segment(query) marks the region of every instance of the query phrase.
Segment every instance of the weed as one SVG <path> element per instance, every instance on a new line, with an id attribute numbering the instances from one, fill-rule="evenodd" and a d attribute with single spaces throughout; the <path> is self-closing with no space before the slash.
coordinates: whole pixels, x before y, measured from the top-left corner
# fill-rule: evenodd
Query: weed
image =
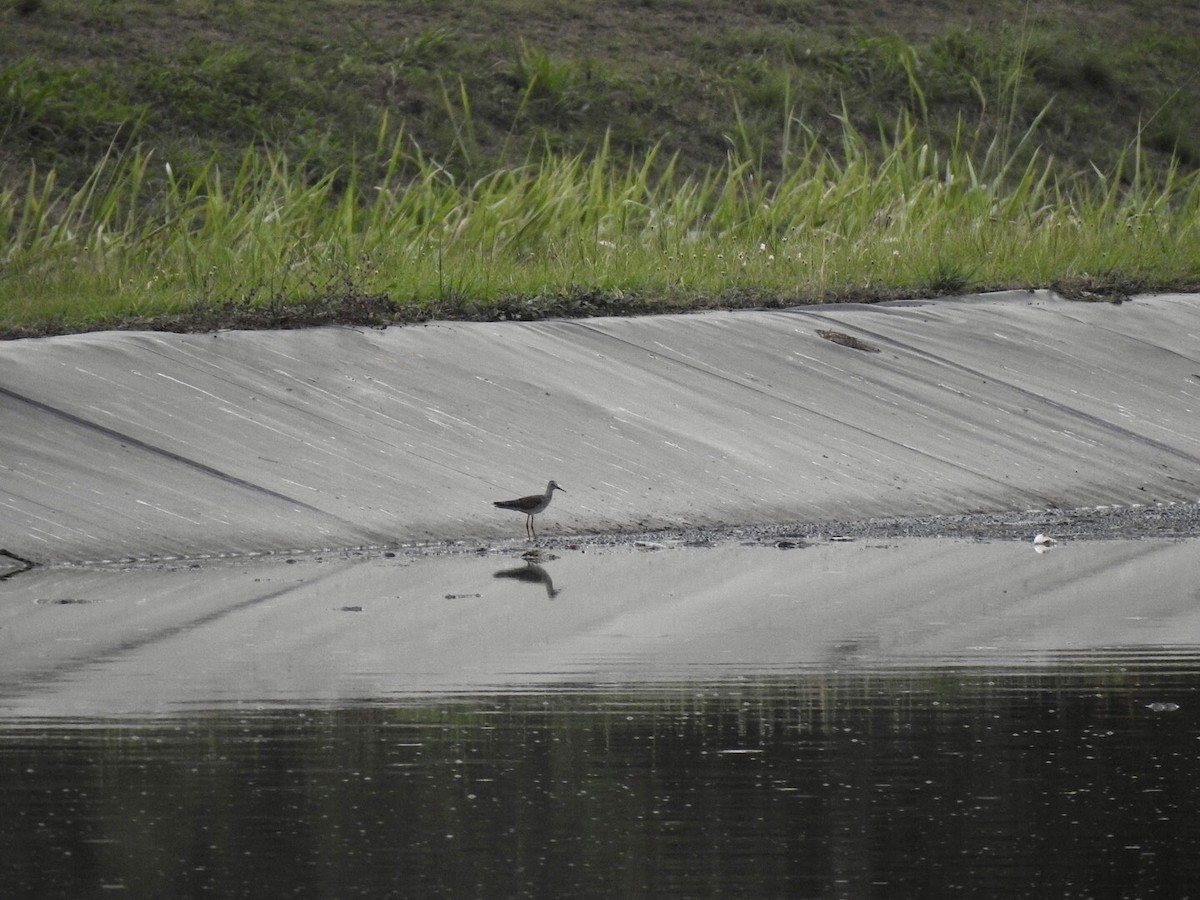
<path id="1" fill-rule="evenodd" d="M 957 294 L 963 292 L 972 286 L 971 268 L 958 261 L 939 257 L 925 276 L 922 286 L 935 296 Z"/>
<path id="2" fill-rule="evenodd" d="M 960 143 L 944 149 L 929 145 L 914 121 L 902 117 L 885 141 L 882 156 L 847 120 L 836 156 L 813 135 L 798 132 L 790 170 L 778 181 L 767 176 L 758 159 L 731 158 L 699 179 L 650 154 L 639 166 L 623 165 L 603 145 L 593 156 L 544 153 L 519 167 L 500 167 L 475 181 L 460 181 L 397 138 L 385 179 L 364 184 L 357 169 L 311 181 L 284 155 L 251 147 L 232 171 L 213 161 L 191 177 L 164 168 L 165 190 L 144 196 L 157 164 L 149 151 L 112 149 L 79 190 L 59 187 L 52 173 L 32 177 L 23 197 L 0 197 L 0 227 L 4 240 L 0 327 L 11 332 L 113 323 L 126 318 L 290 326 L 338 319 L 375 323 L 443 314 L 507 318 L 720 303 L 778 304 L 867 291 L 878 295 L 915 290 L 944 294 L 973 288 L 1098 278 L 1115 283 L 1200 281 L 1200 177 L 1172 170 L 1164 180 L 1146 166 L 1140 144 L 1132 144 L 1117 170 L 1063 180 L 1035 158 L 1023 167 L 987 154 L 973 159 Z"/>

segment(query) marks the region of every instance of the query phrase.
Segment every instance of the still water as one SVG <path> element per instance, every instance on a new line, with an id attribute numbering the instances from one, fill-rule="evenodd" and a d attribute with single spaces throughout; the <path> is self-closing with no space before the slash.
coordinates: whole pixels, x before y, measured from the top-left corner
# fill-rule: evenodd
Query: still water
<path id="1" fill-rule="evenodd" d="M 586 554 L 545 563 L 555 582 L 498 575 L 514 562 L 492 558 L 414 563 L 298 560 L 294 565 L 148 573 L 48 573 L 0 595 L 0 896 L 9 897 L 921 897 L 1187 897 L 1200 885 L 1200 645 L 1195 542 L 1070 545 L 1042 558 L 1015 544 L 920 542 L 908 545 Z M 223 577 L 224 601 L 212 601 L 204 586 Z"/>

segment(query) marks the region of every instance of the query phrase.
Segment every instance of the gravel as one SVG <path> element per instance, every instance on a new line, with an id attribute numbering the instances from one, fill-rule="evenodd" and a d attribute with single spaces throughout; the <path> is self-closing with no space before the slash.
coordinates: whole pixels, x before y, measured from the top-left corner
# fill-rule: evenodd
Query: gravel
<path id="1" fill-rule="evenodd" d="M 60 564 L 70 567 L 100 567 L 117 569 L 199 567 L 204 562 L 243 562 L 252 557 L 265 561 L 295 562 L 302 558 L 411 558 L 495 553 L 509 555 L 521 550 L 527 559 L 553 558 L 554 551 L 634 548 L 648 550 L 682 546 L 703 548 L 733 543 L 795 549 L 822 542 L 900 539 L 945 539 L 1031 541 L 1040 534 L 1056 543 L 1077 540 L 1178 540 L 1200 538 L 1200 503 L 1181 502 L 1155 505 L 1033 510 L 870 519 L 851 522 L 820 522 L 680 528 L 541 537 L 533 548 L 518 539 L 497 543 L 471 539 L 424 543 L 267 553 L 223 553 L 220 558 L 150 557 Z"/>
<path id="2" fill-rule="evenodd" d="M 872 519 L 854 522 L 802 522 L 780 525 L 732 526 L 698 529 L 673 529 L 543 539 L 542 546 L 549 548 L 569 548 L 584 544 L 591 546 L 621 546 L 643 544 L 684 544 L 699 546 L 735 541 L 786 546 L 815 541 L 896 538 L 943 538 L 1030 541 L 1040 533 L 1057 541 L 1088 540 L 1182 539 L 1200 537 L 1200 503 L 1174 503 L 1161 505 L 1100 507 L 1077 509 L 1052 509 Z"/>

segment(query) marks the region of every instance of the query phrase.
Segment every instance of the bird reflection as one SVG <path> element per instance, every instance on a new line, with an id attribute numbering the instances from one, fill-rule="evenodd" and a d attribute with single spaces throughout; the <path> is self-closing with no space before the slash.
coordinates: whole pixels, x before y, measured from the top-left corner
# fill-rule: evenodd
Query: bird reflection
<path id="1" fill-rule="evenodd" d="M 544 568 L 531 562 L 527 562 L 525 566 L 497 571 L 494 575 L 495 578 L 510 578 L 525 582 L 544 585 L 549 599 L 554 599 L 561 591 L 554 588 L 551 576 Z"/>

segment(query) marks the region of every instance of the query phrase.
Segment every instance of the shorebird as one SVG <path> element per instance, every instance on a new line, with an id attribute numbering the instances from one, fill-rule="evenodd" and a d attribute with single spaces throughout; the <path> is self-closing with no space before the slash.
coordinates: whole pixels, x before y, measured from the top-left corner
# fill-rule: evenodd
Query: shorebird
<path id="1" fill-rule="evenodd" d="M 536 531 L 534 530 L 533 517 L 547 508 L 550 503 L 552 495 L 555 490 L 566 491 L 551 479 L 548 483 L 544 494 L 527 496 L 511 500 L 495 501 L 494 506 L 498 508 L 512 510 L 526 514 L 527 518 L 526 525 L 527 534 L 536 540 Z"/>

